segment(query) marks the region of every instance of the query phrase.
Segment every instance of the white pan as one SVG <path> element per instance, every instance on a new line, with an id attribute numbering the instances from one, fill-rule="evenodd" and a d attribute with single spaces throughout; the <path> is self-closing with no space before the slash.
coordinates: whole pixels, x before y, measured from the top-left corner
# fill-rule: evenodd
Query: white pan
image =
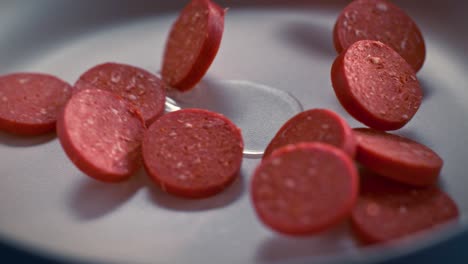
<path id="1" fill-rule="evenodd" d="M 445 160 L 440 185 L 454 198 L 461 212 L 459 224 L 390 248 L 379 247 L 363 248 L 358 246 L 345 224 L 331 231 L 309 238 L 288 238 L 272 232 L 259 222 L 250 204 L 249 183 L 252 172 L 260 159 L 245 158 L 239 179 L 222 194 L 208 199 L 192 201 L 171 197 L 152 185 L 143 171 L 124 184 L 101 184 L 83 175 L 67 158 L 54 135 L 32 138 L 20 138 L 0 133 L 0 240 L 5 244 L 55 259 L 78 262 L 138 263 L 371 263 L 431 250 L 468 230 L 468 177 L 465 166 L 468 160 L 468 66 L 467 1 L 395 1 L 407 11 L 420 27 L 427 43 L 427 58 L 422 70 L 418 73 L 425 95 L 422 106 L 412 121 L 398 132 L 424 143 L 438 152 Z M 297 97 L 303 109 L 322 107 L 332 109 L 346 118 L 353 127 L 362 126 L 346 113 L 335 98 L 330 82 L 330 67 L 336 55 L 332 43 L 332 29 L 337 16 L 348 1 L 302 0 L 294 1 L 241 0 L 237 1 L 218 1 L 222 6 L 229 7 L 220 51 L 199 89 L 182 98 L 191 105 L 220 111 L 233 118 L 246 132 L 246 141 L 251 148 L 262 149 L 282 121 L 301 109 L 293 99 Z M 163 49 L 169 28 L 186 1 L 64 0 L 43 0 L 39 1 L 3 0 L 0 5 L 0 74 L 22 71 L 44 72 L 56 75 L 71 83 L 75 82 L 81 73 L 99 63 L 111 61 L 131 64 L 155 72 L 159 71 Z M 275 89 L 248 86 L 243 93 L 235 84 L 258 83 Z M 232 82 L 235 88 L 227 89 Z"/>

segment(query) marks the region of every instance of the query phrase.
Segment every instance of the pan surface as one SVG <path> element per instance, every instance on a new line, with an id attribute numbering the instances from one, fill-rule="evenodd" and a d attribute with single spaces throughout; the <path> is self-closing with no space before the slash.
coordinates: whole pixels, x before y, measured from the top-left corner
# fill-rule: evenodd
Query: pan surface
<path id="1" fill-rule="evenodd" d="M 425 96 L 422 107 L 411 122 L 397 133 L 416 139 L 437 151 L 445 160 L 440 185 L 457 201 L 461 214 L 459 224 L 389 248 L 378 247 L 360 248 L 351 236 L 347 224 L 314 237 L 297 239 L 282 236 L 268 230 L 257 219 L 250 203 L 249 192 L 250 177 L 259 159 L 244 158 L 239 179 L 223 193 L 212 198 L 195 201 L 179 199 L 162 192 L 151 183 L 143 171 L 127 182 L 119 184 L 102 184 L 85 177 L 67 158 L 54 135 L 31 138 L 22 138 L 0 133 L 0 240 L 16 247 L 62 260 L 117 263 L 372 263 L 423 250 L 446 241 L 468 229 L 468 176 L 464 166 L 468 160 L 468 62 L 467 2 L 461 1 L 394 1 L 412 16 L 421 29 L 426 41 L 427 55 L 425 64 L 418 74 Z M 97 64 L 110 61 L 131 64 L 155 72 L 159 71 L 166 37 L 171 25 L 186 1 L 65 0 L 19 1 L 7 0 L 0 3 L 0 75 L 21 71 L 30 71 L 54 74 L 73 84 L 86 69 Z M 331 88 L 330 67 L 336 55 L 332 40 L 332 30 L 336 17 L 348 1 L 303 0 L 291 1 L 218 1 L 221 6 L 229 7 L 221 48 L 201 86 L 231 80 L 258 83 L 282 92 L 267 92 L 273 102 L 286 93 L 298 98 L 303 108 L 329 108 L 344 116 L 353 127 L 362 126 L 347 114 L 339 104 Z M 282 116 L 271 106 L 255 108 L 257 101 L 261 106 L 262 95 L 251 92 L 248 100 L 236 98 L 236 93 L 213 87 L 205 90 L 210 99 L 197 107 L 212 108 L 233 115 L 242 115 L 245 120 L 273 120 Z M 265 140 L 272 136 L 262 130 L 250 136 Z"/>

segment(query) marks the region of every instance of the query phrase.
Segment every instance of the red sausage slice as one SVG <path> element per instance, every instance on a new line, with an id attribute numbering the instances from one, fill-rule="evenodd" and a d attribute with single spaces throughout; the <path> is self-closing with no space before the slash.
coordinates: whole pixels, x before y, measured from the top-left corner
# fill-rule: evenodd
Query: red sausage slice
<path id="1" fill-rule="evenodd" d="M 413 234 L 438 227 L 442 224 L 455 220 L 459 214 L 458 208 L 453 200 L 436 186 L 425 188 L 417 188 L 393 182 L 377 176 L 368 174 L 362 176 L 360 196 L 356 205 L 352 213 L 351 222 L 354 233 L 366 244 L 371 244 L 387 242 L 406 237 Z"/>
<path id="2" fill-rule="evenodd" d="M 422 90 L 413 70 L 400 55 L 383 43 L 369 40 L 363 40 L 354 43 L 336 59 L 332 67 L 331 75 L 334 90 L 341 104 L 354 118 L 368 126 L 380 130 L 396 130 L 407 124 L 419 109 L 422 99 Z"/>
<path id="3" fill-rule="evenodd" d="M 346 6 L 339 16 L 334 27 L 334 41 L 336 50 L 340 53 L 355 42 L 361 40 L 378 40 L 388 45 L 402 56 L 413 68 L 416 72 L 420 70 L 425 60 L 425 45 L 423 37 L 418 27 L 412 19 L 400 8 L 386 0 L 356 0 Z"/>
<path id="4" fill-rule="evenodd" d="M 422 186 L 435 184 L 439 176 L 444 161 L 433 151 L 427 147 L 414 141 L 400 136 L 365 128 L 354 129 L 358 145 L 356 160 L 369 169 L 381 175 L 403 183 L 418 186 Z"/>
<path id="5" fill-rule="evenodd" d="M 224 189 L 237 178 L 242 160 L 243 142 L 240 130 L 227 118 L 219 114 L 199 109 L 185 109 L 166 114 L 153 123 L 146 133 L 143 142 L 143 158 L 145 167 L 148 174 L 164 191 L 179 196 L 189 198 L 204 198 L 218 193 Z"/>
<path id="6" fill-rule="evenodd" d="M 140 114 L 131 104 L 110 92 L 98 89 L 88 89 L 76 93 L 68 102 L 59 117 L 57 124 L 57 132 L 62 146 L 69 158 L 82 172 L 95 179 L 106 182 L 113 182 L 122 181 L 130 177 L 141 166 L 141 141 L 143 137 L 145 126 Z"/>
<path id="7" fill-rule="evenodd" d="M 44 74 L 32 73 L 17 73 L 0 77 L 0 130 L 19 135 L 38 135 L 54 131 L 56 126 L 57 114 L 71 95 L 72 90 L 70 85 L 63 81 L 53 76 Z"/>
<path id="8" fill-rule="evenodd" d="M 128 65 L 115 63 L 105 63 L 94 67 L 90 69 L 81 76 L 75 85 L 75 90 L 80 90 L 92 88 L 96 88 L 113 92 L 118 95 L 124 98 L 139 110 L 147 125 L 151 124 L 155 120 L 163 114 L 165 102 L 165 90 L 163 82 L 156 76 L 143 69 Z"/>
<path id="9" fill-rule="evenodd" d="M 356 168 L 351 158 L 341 150 L 330 145 L 321 143 L 311 143 L 307 142 L 283 147 L 277 150 L 257 167 L 252 179 L 251 188 L 252 202 L 257 214 L 264 224 L 278 232 L 291 235 L 310 235 L 332 227 L 349 216 L 357 198 L 358 188 L 358 176 Z"/>
<path id="10" fill-rule="evenodd" d="M 162 67 L 162 76 L 164 81 L 174 88 L 181 91 L 186 91 L 192 89 L 203 77 L 212 63 L 219 49 L 224 28 L 224 20 L 225 10 L 210 0 L 192 0 L 183 10 L 171 30 L 165 49 Z"/>
<path id="11" fill-rule="evenodd" d="M 302 142 L 321 142 L 330 144 L 343 150 L 352 157 L 354 157 L 356 149 L 356 142 L 352 130 L 344 119 L 334 112 L 326 109 L 311 109 L 298 114 L 286 122 L 277 133 L 266 149 L 263 157 L 265 158 L 269 156 L 274 150 L 286 145 Z"/>

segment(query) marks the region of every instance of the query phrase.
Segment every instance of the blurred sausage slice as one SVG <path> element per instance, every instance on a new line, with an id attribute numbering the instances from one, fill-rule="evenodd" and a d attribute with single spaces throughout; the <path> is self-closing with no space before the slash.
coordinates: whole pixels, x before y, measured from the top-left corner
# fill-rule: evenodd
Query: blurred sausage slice
<path id="1" fill-rule="evenodd" d="M 437 187 L 433 186 L 426 188 L 417 188 L 397 183 L 375 175 L 369 171 L 365 171 L 361 176 L 361 187 L 360 196 L 351 216 L 352 230 L 365 244 L 383 243 L 406 237 L 413 234 L 439 227 L 443 224 L 455 221 L 459 215 L 459 211 L 454 201 L 445 193 Z"/>
<path id="2" fill-rule="evenodd" d="M 386 0 L 356 0 L 347 5 L 338 17 L 334 29 L 334 42 L 336 50 L 340 53 L 346 49 L 355 42 L 361 40 L 375 40 L 380 41 L 388 45 L 402 56 L 412 67 L 417 73 L 422 67 L 426 56 L 425 43 L 421 31 L 413 20 L 401 9 L 394 4 Z"/>
<path id="3" fill-rule="evenodd" d="M 438 154 L 429 148 L 413 140 L 400 136 L 365 128 L 354 129 L 358 145 L 356 160 L 366 167 L 380 175 L 387 177 L 399 182 L 417 186 L 422 186 L 431 185 L 436 183 L 443 165 L 443 161 Z"/>
<path id="4" fill-rule="evenodd" d="M 346 121 L 336 113 L 330 110 L 324 109 L 311 109 L 298 114 L 286 122 L 279 130 L 271 141 L 266 149 L 263 157 L 265 158 L 269 156 L 274 150 L 286 145 L 304 142 L 320 142 L 330 144 L 343 150 L 351 157 L 354 157 L 356 149 L 356 142 L 352 130 Z"/>
<path id="5" fill-rule="evenodd" d="M 46 74 L 34 73 L 16 73 L 7 75 L 0 76 L 0 129 L 7 132 L 18 135 L 38 135 L 54 131 L 58 113 L 66 102 L 71 97 L 72 90 L 70 85 L 54 76 Z"/>
<path id="6" fill-rule="evenodd" d="M 178 18 L 172 27 L 166 45 L 163 59 L 162 70 L 162 76 L 164 81 L 171 87 L 181 91 L 186 91 L 192 89 L 203 77 L 212 63 L 219 49 L 224 29 L 224 23 L 225 9 L 223 9 L 211 0 L 191 0 L 189 4 L 183 9 Z"/>

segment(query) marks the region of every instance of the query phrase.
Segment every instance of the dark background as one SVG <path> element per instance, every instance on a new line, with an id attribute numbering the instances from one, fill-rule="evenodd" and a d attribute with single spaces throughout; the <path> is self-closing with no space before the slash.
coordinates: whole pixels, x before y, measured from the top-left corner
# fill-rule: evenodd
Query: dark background
<path id="1" fill-rule="evenodd" d="M 464 232 L 459 234 L 454 238 L 444 243 L 430 247 L 422 251 L 388 261 L 381 262 L 375 264 L 413 264 L 420 263 L 429 264 L 444 263 L 444 262 L 457 264 L 458 263 L 468 263 L 468 232 Z M 0 242 L 0 254 L 1 258 L 0 262 L 5 263 L 24 263 L 47 264 L 61 264 L 78 263 L 76 262 L 61 262 L 42 256 L 35 255 L 30 253 L 10 246 Z"/>

